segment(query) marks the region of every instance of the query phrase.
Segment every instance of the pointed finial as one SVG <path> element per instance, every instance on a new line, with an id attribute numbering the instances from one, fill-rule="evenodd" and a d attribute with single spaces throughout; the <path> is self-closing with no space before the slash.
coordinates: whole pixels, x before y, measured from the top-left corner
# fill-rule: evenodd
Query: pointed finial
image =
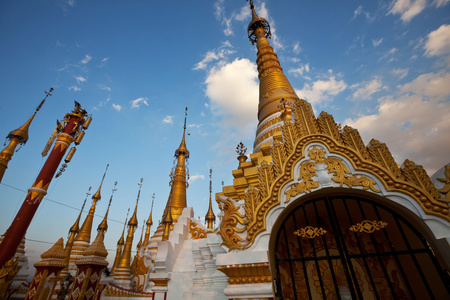
<path id="1" fill-rule="evenodd" d="M 175 157 L 177 157 L 181 154 L 185 154 L 186 158 L 189 158 L 189 152 L 187 149 L 185 139 L 186 128 L 187 118 L 187 112 L 188 108 L 186 106 L 185 111 L 184 128 L 182 140 L 179 147 L 175 152 Z"/>
<path id="2" fill-rule="evenodd" d="M 214 213 L 212 209 L 212 169 L 210 169 L 210 192 L 209 203 L 209 207 L 206 215 L 205 216 L 205 223 L 207 223 L 207 227 L 208 229 L 212 229 L 213 227 L 213 223 L 215 223 L 215 217 Z"/>
<path id="3" fill-rule="evenodd" d="M 137 245 L 137 253 L 139 254 L 140 251 L 142 246 L 143 240 L 142 241 L 143 237 L 144 226 L 142 226 L 141 230 L 141 234 L 140 239 Z"/>
<path id="4" fill-rule="evenodd" d="M 262 29 L 265 37 L 270 39 L 271 35 L 270 26 L 267 20 L 263 18 L 260 18 L 256 13 L 254 9 L 254 5 L 252 0 L 250 0 L 250 8 L 252 11 L 252 19 L 249 25 L 248 26 L 248 35 L 249 39 L 252 43 L 253 44 L 257 41 L 257 37 L 256 33 L 257 29 Z"/>
<path id="5" fill-rule="evenodd" d="M 132 225 L 137 227 L 138 226 L 137 215 L 136 217 L 138 204 L 140 198 L 140 194 L 142 186 L 143 179 L 142 177 L 139 184 L 138 182 L 139 188 L 139 189 L 137 197 L 135 209 L 133 214 L 128 223 L 129 226 L 133 226 Z"/>
<path id="6" fill-rule="evenodd" d="M 72 227 L 71 227 L 69 231 L 69 236 L 71 231 L 72 232 L 78 233 L 79 229 L 79 223 L 81 216 L 82 213 L 84 209 L 87 199 L 90 194 L 89 192 L 91 189 L 91 187 L 89 187 L 88 191 L 85 198 L 81 209 L 78 217 L 76 221 Z"/>
<path id="7" fill-rule="evenodd" d="M 188 107 L 185 107 L 185 115 L 184 126 L 184 130 L 186 130 L 186 126 L 187 114 Z"/>
<path id="8" fill-rule="evenodd" d="M 252 11 L 254 8 L 253 0 L 250 0 L 250 8 Z M 245 0 L 248 1 L 249 1 L 249 0 Z"/>
<path id="9" fill-rule="evenodd" d="M 108 163 L 107 165 L 104 173 L 99 187 L 97 191 L 92 197 L 93 200 L 94 198 L 94 201 L 99 201 L 101 198 L 101 193 L 100 193 L 102 185 L 106 175 L 109 165 Z"/>
<path id="10" fill-rule="evenodd" d="M 128 208 L 127 214 L 125 220 L 123 230 L 121 237 L 118 242 L 117 244 L 119 245 L 123 245 L 124 243 L 124 234 L 127 223 L 128 217 L 130 210 L 130 208 Z"/>
<path id="11" fill-rule="evenodd" d="M 210 180 L 210 196 L 212 193 L 212 175 L 213 171 L 210 167 L 210 176 L 209 174 Z"/>
<path id="12" fill-rule="evenodd" d="M 48 97 L 48 96 L 52 96 L 51 92 L 55 89 L 51 88 L 50 87 L 49 92 L 45 91 L 43 92 L 46 94 L 45 98 L 44 98 L 36 109 L 35 112 L 38 112 L 42 107 Z"/>
<path id="13" fill-rule="evenodd" d="M 137 197 L 136 204 L 137 204 L 140 198 L 140 196 L 141 188 L 143 184 L 142 185 L 143 179 L 142 177 L 140 180 L 140 183 L 138 183 L 139 187 L 139 189 Z"/>
<path id="14" fill-rule="evenodd" d="M 153 193 L 152 198 L 151 211 L 148 219 L 146 224 L 149 226 L 153 225 L 152 218 L 152 213 L 154 202 L 155 197 L 155 193 Z"/>
<path id="15" fill-rule="evenodd" d="M 112 192 L 108 205 L 107 210 L 104 217 L 102 221 L 99 225 L 97 230 L 100 234 L 100 232 L 104 235 L 108 228 L 107 219 L 110 207 L 113 198 L 114 192 L 118 189 L 115 189 L 116 185 L 117 185 L 117 181 L 116 181 L 112 190 Z"/>

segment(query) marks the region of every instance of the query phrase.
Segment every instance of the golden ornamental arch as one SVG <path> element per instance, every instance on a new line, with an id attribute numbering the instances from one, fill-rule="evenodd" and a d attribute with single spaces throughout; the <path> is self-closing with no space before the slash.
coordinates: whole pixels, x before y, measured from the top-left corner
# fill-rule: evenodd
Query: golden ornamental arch
<path id="1" fill-rule="evenodd" d="M 425 213 L 450 221 L 449 206 L 434 186 L 424 168 L 407 159 L 401 168 L 396 163 L 386 145 L 374 139 L 365 147 L 357 130 L 347 126 L 340 128 L 331 115 L 323 112 L 315 119 L 310 103 L 299 99 L 292 107 L 295 121 L 283 124 L 280 135 L 275 135 L 273 143 L 268 146 L 262 146 L 260 151 L 251 155 L 251 160 L 232 173 L 237 175 L 240 170 L 246 183 L 225 188 L 217 197 L 217 201 L 223 204 L 218 207 L 226 207 L 229 211 L 224 211 L 221 227 L 219 231 L 223 238 L 223 244 L 230 249 L 245 249 L 250 247 L 258 235 L 266 230 L 266 221 L 269 211 L 281 204 L 283 188 L 292 181 L 297 182 L 286 189 L 286 203 L 299 194 L 308 193 L 320 186 L 316 178 L 317 164 L 326 164 L 326 170 L 332 175 L 331 179 L 342 187 L 352 188 L 357 187 L 379 193 L 380 189 L 373 180 L 362 174 L 369 174 L 378 179 L 385 189 L 390 192 L 399 192 L 412 198 L 421 206 Z M 244 200 L 245 216 L 234 217 L 230 208 L 237 212 L 239 200 Z M 257 167 L 257 176 L 252 174 L 245 177 L 245 171 L 240 169 Z M 300 164 L 300 174 L 298 178 L 294 178 L 294 167 Z M 351 163 L 354 173 L 350 172 L 344 163 L 343 159 Z M 231 238 L 233 232 L 247 235 L 245 239 L 235 236 Z M 312 144 L 320 144 L 324 149 L 317 147 L 308 147 Z M 248 199 L 258 199 L 250 204 Z"/>

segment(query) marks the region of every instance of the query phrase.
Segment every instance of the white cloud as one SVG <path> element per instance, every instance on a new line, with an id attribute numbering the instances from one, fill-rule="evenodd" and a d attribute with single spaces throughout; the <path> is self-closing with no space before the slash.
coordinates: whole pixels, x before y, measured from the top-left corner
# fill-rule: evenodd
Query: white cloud
<path id="1" fill-rule="evenodd" d="M 433 3 L 436 7 L 439 7 L 444 6 L 450 2 L 450 0 L 434 0 Z"/>
<path id="2" fill-rule="evenodd" d="M 206 94 L 210 101 L 210 108 L 213 115 L 219 118 L 223 127 L 239 132 L 243 137 L 249 137 L 254 134 L 257 113 L 259 89 L 256 65 L 247 59 L 237 59 L 232 62 L 214 67 L 210 70 L 209 74 L 205 81 L 206 85 Z M 230 86 L 234 87 L 231 90 Z"/>
<path id="3" fill-rule="evenodd" d="M 146 97 L 141 97 L 139 98 L 138 98 L 134 100 L 130 101 L 131 105 L 131 108 L 139 108 L 142 103 L 146 105 L 147 107 L 148 105 L 148 98 Z"/>
<path id="4" fill-rule="evenodd" d="M 302 50 L 301 46 L 300 48 L 300 43 L 298 42 L 294 44 L 293 51 L 295 54 L 300 54 L 300 53 Z"/>
<path id="5" fill-rule="evenodd" d="M 75 5 L 75 0 L 67 0 L 67 5 L 71 6 L 72 7 L 76 6 Z"/>
<path id="6" fill-rule="evenodd" d="M 389 14 L 399 14 L 401 15 L 401 19 L 404 23 L 408 22 L 414 17 L 420 13 L 425 9 L 426 5 L 426 0 L 394 0 L 391 5 L 391 7 L 388 13 Z"/>
<path id="7" fill-rule="evenodd" d="M 310 84 L 305 82 L 303 89 L 299 90 L 296 90 L 297 95 L 301 98 L 306 100 L 312 104 L 318 104 L 332 99 L 332 96 L 334 96 L 345 90 L 347 88 L 347 84 L 342 80 L 336 80 L 335 74 L 333 76 L 331 69 L 328 74 L 328 78 L 324 80 L 318 80 Z"/>
<path id="8" fill-rule="evenodd" d="M 188 124 L 187 127 L 190 128 L 199 128 L 203 126 L 203 124 Z"/>
<path id="9" fill-rule="evenodd" d="M 112 103 L 113 109 L 114 109 L 119 112 L 122 110 L 122 106 L 121 105 Z"/>
<path id="10" fill-rule="evenodd" d="M 109 57 L 106 57 L 102 59 L 101 62 L 107 62 L 109 59 Z"/>
<path id="11" fill-rule="evenodd" d="M 190 184 L 200 179 L 202 180 L 206 177 L 203 175 L 192 175 L 191 177 L 190 175 L 189 182 Z"/>
<path id="12" fill-rule="evenodd" d="M 450 25 L 447 24 L 442 25 L 436 30 L 428 34 L 426 43 L 424 47 L 426 51 L 425 52 L 425 56 L 437 56 L 450 53 Z"/>
<path id="13" fill-rule="evenodd" d="M 395 95 L 380 98 L 378 110 L 375 114 L 361 116 L 355 119 L 349 119 L 344 122 L 360 131 L 367 144 L 372 137 L 385 142 L 394 155 L 398 163 L 402 163 L 407 158 L 423 165 L 431 174 L 443 165 L 448 162 L 448 149 L 450 149 L 450 109 L 449 101 L 450 95 L 450 73 L 445 72 L 423 74 L 406 84 L 399 86 Z"/>
<path id="14" fill-rule="evenodd" d="M 244 5 L 240 10 L 239 12 L 233 12 L 230 17 L 226 17 L 225 15 L 224 0 L 220 0 L 215 3 L 215 11 L 214 13 L 216 17 L 216 19 L 220 21 L 222 25 L 225 25 L 225 29 L 223 31 L 226 36 L 229 36 L 234 34 L 232 27 L 232 22 L 233 20 L 242 21 L 249 17 L 250 15 L 250 10 L 248 6 L 249 5 Z"/>
<path id="15" fill-rule="evenodd" d="M 77 92 L 75 91 L 79 91 L 82 89 L 76 86 L 72 86 L 67 89 Z"/>
<path id="16" fill-rule="evenodd" d="M 82 64 L 87 64 L 92 58 L 92 56 L 88 55 L 87 53 L 85 56 L 81 61 Z"/>
<path id="17" fill-rule="evenodd" d="M 79 84 L 83 83 L 87 81 L 87 78 L 85 78 L 81 76 L 78 76 L 75 78 L 78 84 Z"/>
<path id="18" fill-rule="evenodd" d="M 244 5 L 241 9 L 239 13 L 235 14 L 234 17 L 237 21 L 243 21 L 248 18 L 251 14 L 251 12 L 248 5 Z"/>
<path id="19" fill-rule="evenodd" d="M 409 69 L 395 69 L 390 72 L 395 76 L 400 77 L 398 78 L 402 79 L 408 75 L 409 71 Z"/>
<path id="20" fill-rule="evenodd" d="M 383 86 L 380 79 L 379 78 L 375 78 L 374 80 L 353 85 L 350 88 L 353 90 L 355 90 L 352 96 L 353 100 L 366 100 L 370 99 L 373 94 L 379 91 L 383 88 Z"/>
<path id="21" fill-rule="evenodd" d="M 163 123 L 169 124 L 173 124 L 173 120 L 174 116 L 171 116 L 170 115 L 166 116 L 163 120 Z"/>
<path id="22" fill-rule="evenodd" d="M 354 14 L 351 20 L 357 19 L 355 18 L 360 15 L 364 15 L 366 19 L 370 19 L 370 13 L 364 11 L 363 7 L 361 4 L 356 10 L 355 8 Z"/>
<path id="23" fill-rule="evenodd" d="M 377 39 L 372 39 L 373 46 L 376 47 L 377 47 L 382 43 L 383 39 L 384 38 L 381 38 Z"/>
<path id="24" fill-rule="evenodd" d="M 303 76 L 305 72 L 306 73 L 309 73 L 310 70 L 309 63 L 305 64 L 302 64 L 299 68 L 293 69 L 288 70 L 288 73 L 291 73 L 295 75 L 293 76 Z"/>
<path id="25" fill-rule="evenodd" d="M 233 48 L 229 41 L 225 41 L 219 48 L 209 51 L 205 54 L 205 56 L 202 61 L 198 62 L 193 69 L 196 70 L 203 69 L 207 69 L 209 64 L 209 63 L 222 60 L 226 61 L 229 55 L 234 53 L 236 52 L 230 48 Z"/>
<path id="26" fill-rule="evenodd" d="M 378 61 L 380 61 L 385 59 L 389 60 L 386 62 L 392 62 L 394 59 L 394 55 L 398 50 L 397 48 L 393 48 L 391 49 L 378 59 Z"/>
<path id="27" fill-rule="evenodd" d="M 105 91 L 111 92 L 111 88 L 108 86 L 103 85 L 99 85 L 99 88 L 102 90 L 107 90 Z"/>

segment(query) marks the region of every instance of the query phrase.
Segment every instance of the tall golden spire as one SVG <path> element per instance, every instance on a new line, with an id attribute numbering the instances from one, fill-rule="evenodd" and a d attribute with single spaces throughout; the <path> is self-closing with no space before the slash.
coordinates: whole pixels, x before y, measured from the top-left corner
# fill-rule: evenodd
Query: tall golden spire
<path id="1" fill-rule="evenodd" d="M 89 195 L 89 190 L 90 192 L 91 188 L 90 186 L 86 194 L 86 198 L 85 198 L 81 209 L 77 219 L 76 220 L 74 224 L 70 229 L 69 231 L 69 235 L 65 248 L 64 247 L 65 255 L 64 262 L 65 266 L 64 273 L 67 273 L 67 267 L 68 269 L 70 255 L 75 238 L 79 231 L 79 224 L 81 216 L 85 206 L 85 204 Z"/>
<path id="2" fill-rule="evenodd" d="M 132 216 L 128 222 L 128 232 L 124 248 L 116 269 L 116 274 L 118 273 L 120 267 L 122 276 L 119 275 L 119 277 L 124 277 L 118 280 L 126 280 L 127 276 L 129 281 L 131 256 L 132 246 L 134 235 L 135 230 L 138 226 L 137 213 L 137 209 L 143 180 L 142 177 L 139 184 L 139 189 L 136 202 L 135 209 Z"/>
<path id="3" fill-rule="evenodd" d="M 207 212 L 205 218 L 206 223 L 207 221 L 207 227 L 208 229 L 212 229 L 213 227 L 213 222 L 215 225 L 215 218 L 216 218 L 213 211 L 212 206 L 212 169 L 210 169 L 210 187 L 209 204 L 209 208 Z"/>
<path id="4" fill-rule="evenodd" d="M 153 193 L 152 198 L 152 202 L 150 214 L 148 219 L 146 223 L 146 231 L 144 240 L 143 244 L 144 248 L 148 245 L 148 243 L 150 235 L 150 231 L 151 227 L 153 224 L 152 217 L 152 213 L 155 196 L 155 193 Z"/>
<path id="5" fill-rule="evenodd" d="M 255 11 L 253 1 L 250 1 L 250 7 L 252 11 L 252 19 L 248 27 L 248 36 L 253 45 L 256 41 L 257 47 L 257 60 L 258 76 L 260 80 L 259 105 L 258 108 L 258 124 L 254 146 L 254 150 L 259 150 L 260 145 L 264 142 L 270 142 L 275 132 L 281 131 L 282 122 L 278 108 L 279 103 L 283 98 L 292 103 L 299 99 L 287 78 L 283 72 L 276 54 L 267 39 L 271 37 L 270 26 L 267 20 L 258 16 Z"/>
<path id="6" fill-rule="evenodd" d="M 17 145 L 25 145 L 29 137 L 28 133 L 29 127 L 37 112 L 40 110 L 48 96 L 52 96 L 50 94 L 53 90 L 53 88 L 50 88 L 49 92 L 44 91 L 46 95 L 27 122 L 17 129 L 10 132 L 6 138 L 10 140 L 8 145 L 6 146 L 6 140 L 5 143 L 5 147 L 0 153 L 0 182 L 1 182 L 8 165 L 8 163 L 11 159 L 14 153 L 20 149 L 16 150 Z"/>
<path id="7" fill-rule="evenodd" d="M 108 163 L 99 187 L 96 193 L 92 196 L 93 202 L 90 209 L 88 214 L 75 240 L 76 241 L 83 241 L 89 243 L 90 243 L 91 232 L 94 215 L 96 206 L 96 203 L 101 199 L 101 195 L 100 193 L 103 182 L 107 171 L 109 166 L 109 164 Z"/>
<path id="8" fill-rule="evenodd" d="M 188 171 L 186 167 L 186 161 L 189 157 L 189 151 L 187 150 L 185 138 L 186 127 L 187 111 L 187 106 L 185 112 L 184 128 L 182 140 L 178 148 L 175 152 L 175 157 L 177 162 L 175 167 L 172 170 L 170 175 L 171 179 L 170 183 L 171 187 L 170 195 L 168 201 L 166 205 L 165 212 L 168 208 L 170 203 L 171 217 L 173 218 L 173 222 L 176 222 L 183 209 L 187 206 L 186 194 L 186 190 L 188 186 L 188 181 L 186 177 L 190 177 Z"/>
<path id="9" fill-rule="evenodd" d="M 128 210 L 127 215 L 125 220 L 122 234 L 120 238 L 117 243 L 117 247 L 115 259 L 111 270 L 111 272 L 113 275 L 115 271 L 118 263 L 122 254 L 122 251 L 124 243 L 124 234 L 127 222 L 128 216 L 130 210 L 128 207 Z"/>
<path id="10" fill-rule="evenodd" d="M 107 210 L 104 217 L 102 221 L 99 225 L 97 230 L 99 234 L 101 232 L 103 235 L 104 236 L 108 228 L 107 219 L 109 211 L 110 206 L 112 201 L 114 192 L 118 189 L 115 189 L 115 188 L 117 184 L 117 180 L 114 184 L 114 188 L 112 189 L 112 193 L 110 198 Z"/>

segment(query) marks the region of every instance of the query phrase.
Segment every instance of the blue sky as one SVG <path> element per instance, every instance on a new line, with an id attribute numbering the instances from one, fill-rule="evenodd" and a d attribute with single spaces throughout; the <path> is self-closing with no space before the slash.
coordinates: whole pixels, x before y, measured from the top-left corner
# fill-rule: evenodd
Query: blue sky
<path id="1" fill-rule="evenodd" d="M 160 219 L 169 191 L 169 174 L 173 164 L 173 155 L 181 140 L 184 114 L 184 107 L 188 107 L 188 130 L 187 145 L 191 155 L 189 163 L 191 181 L 188 191 L 188 205 L 194 207 L 195 216 L 205 217 L 209 195 L 209 168 L 213 168 L 213 193 L 221 190 L 222 180 L 226 186 L 232 184 L 231 171 L 237 167 L 235 147 L 242 140 L 251 150 L 257 123 L 258 81 L 255 61 L 256 49 L 248 40 L 246 30 L 251 16 L 246 1 L 207 0 L 187 1 L 47 1 L 3 1 L 0 5 L 0 100 L 0 135 L 5 136 L 27 120 L 51 86 L 55 89 L 31 125 L 29 141 L 13 158 L 0 186 L 0 231 L 4 232 L 10 224 L 45 160 L 40 154 L 58 120 L 73 108 L 73 100 L 77 100 L 93 116 L 93 121 L 68 168 L 60 178 L 54 179 L 27 233 L 27 238 L 43 242 L 27 241 L 27 253 L 31 262 L 39 260 L 38 256 L 60 237 L 66 238 L 68 230 L 75 220 L 90 185 L 95 192 L 100 183 L 106 164 L 110 164 L 102 190 L 102 201 L 97 205 L 95 228 L 104 214 L 115 180 L 118 184 L 110 210 L 109 229 L 105 240 L 106 248 L 113 250 L 120 236 L 128 207 L 134 208 L 140 177 L 144 178 L 138 215 L 141 226 L 149 214 L 152 193 L 156 194 L 153 217 L 155 223 Z M 431 174 L 448 162 L 450 142 L 450 5 L 448 0 L 330 1 L 267 1 L 254 1 L 258 14 L 270 22 L 273 35 L 271 40 L 285 73 L 299 95 L 312 103 L 317 116 L 322 110 L 332 114 L 338 123 L 351 125 L 359 130 L 367 144 L 373 137 L 387 144 L 399 165 L 408 158 L 425 167 Z M 113 251 L 107 258 L 113 261 Z"/>

